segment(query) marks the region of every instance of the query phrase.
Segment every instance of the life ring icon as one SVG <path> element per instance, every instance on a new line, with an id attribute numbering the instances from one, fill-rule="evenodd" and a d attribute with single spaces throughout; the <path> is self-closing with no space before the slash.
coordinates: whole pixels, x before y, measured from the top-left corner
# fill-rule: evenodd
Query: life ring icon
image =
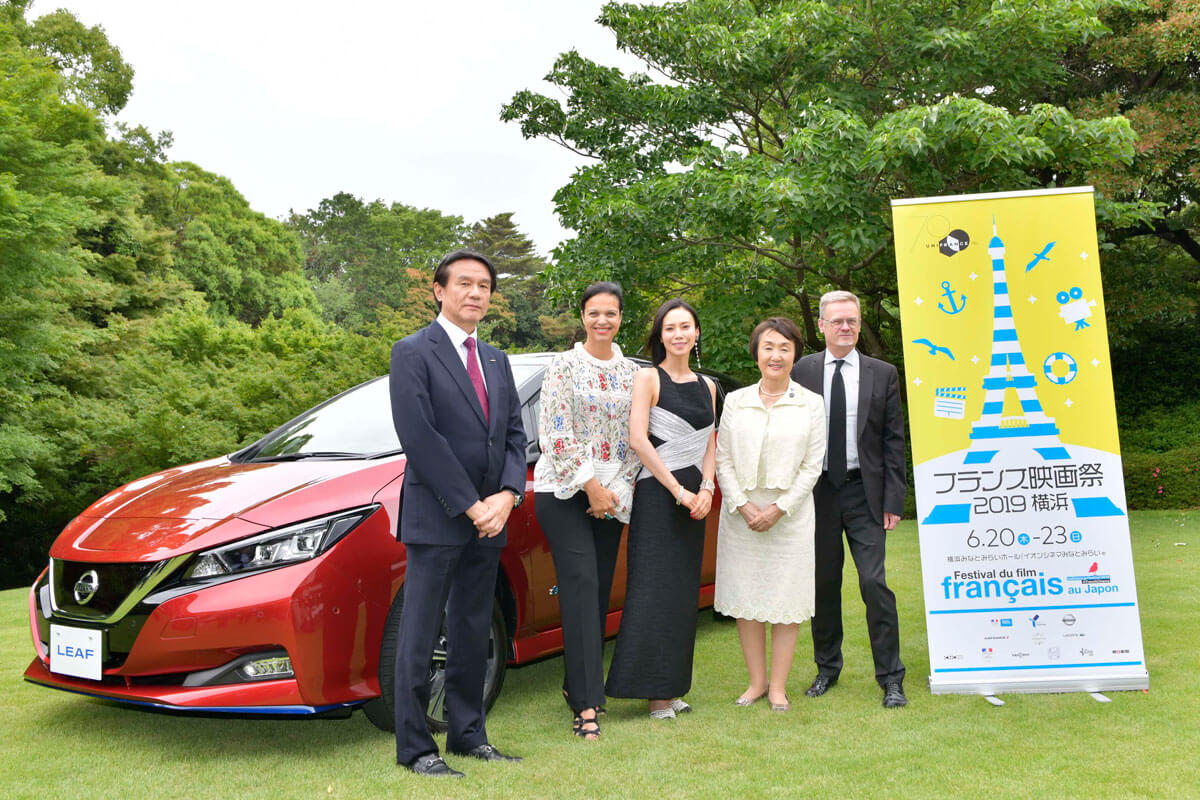
<path id="1" fill-rule="evenodd" d="M 1078 369 L 1077 363 L 1072 356 L 1064 352 L 1056 352 L 1049 355 L 1044 361 L 1043 368 L 1047 380 L 1054 384 L 1063 385 L 1071 383 L 1077 375 Z M 1065 363 L 1067 368 L 1066 375 L 1058 374 L 1053 367 L 1060 362 Z"/>

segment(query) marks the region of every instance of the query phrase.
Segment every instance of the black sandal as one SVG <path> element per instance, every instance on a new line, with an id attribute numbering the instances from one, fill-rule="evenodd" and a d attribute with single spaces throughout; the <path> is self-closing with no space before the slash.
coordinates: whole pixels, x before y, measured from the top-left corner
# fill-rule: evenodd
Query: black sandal
<path id="1" fill-rule="evenodd" d="M 581 714 L 576 714 L 574 720 L 572 729 L 575 736 L 583 738 L 592 741 L 599 739 L 601 732 L 598 719 L 594 717 L 590 719 L 583 718 Z"/>

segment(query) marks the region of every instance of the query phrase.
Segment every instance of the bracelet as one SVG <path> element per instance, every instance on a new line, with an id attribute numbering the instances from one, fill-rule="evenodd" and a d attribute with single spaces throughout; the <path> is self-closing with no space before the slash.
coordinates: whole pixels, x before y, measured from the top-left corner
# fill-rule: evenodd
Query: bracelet
<path id="1" fill-rule="evenodd" d="M 683 494 L 685 490 L 683 486 L 679 485 L 679 490 L 676 497 L 676 504 L 681 506 Z"/>
<path id="2" fill-rule="evenodd" d="M 715 483 L 711 480 L 705 479 L 700 482 L 699 486 L 699 490 L 707 490 L 711 492 L 715 491 Z"/>

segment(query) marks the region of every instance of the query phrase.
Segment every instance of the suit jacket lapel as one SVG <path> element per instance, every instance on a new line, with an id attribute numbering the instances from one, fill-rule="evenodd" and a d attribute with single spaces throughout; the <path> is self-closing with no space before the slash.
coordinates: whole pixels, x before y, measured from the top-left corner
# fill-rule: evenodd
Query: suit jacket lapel
<path id="1" fill-rule="evenodd" d="M 462 392 L 465 398 L 475 412 L 481 424 L 488 424 L 483 415 L 483 411 L 462 361 L 453 344 L 441 328 L 440 324 L 435 321 L 429 328 L 430 338 L 433 343 L 433 352 L 449 373 Z"/>
<path id="2" fill-rule="evenodd" d="M 859 357 L 860 366 L 857 411 L 857 434 L 860 441 L 865 429 L 870 408 L 874 378 L 874 370 L 860 352 Z"/>
<path id="3" fill-rule="evenodd" d="M 824 350 L 802 359 L 800 363 L 800 384 L 819 395 L 823 395 Z"/>

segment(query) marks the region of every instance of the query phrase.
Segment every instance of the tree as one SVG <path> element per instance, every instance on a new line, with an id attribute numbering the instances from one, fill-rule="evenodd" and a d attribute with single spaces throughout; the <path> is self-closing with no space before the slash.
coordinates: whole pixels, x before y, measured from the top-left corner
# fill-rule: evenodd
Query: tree
<path id="1" fill-rule="evenodd" d="M 776 311 L 798 315 L 808 341 L 816 342 L 815 301 L 828 288 L 851 289 L 864 299 L 866 351 L 899 358 L 889 199 L 1080 184 L 1091 171 L 1133 159 L 1135 135 L 1121 116 L 1081 118 L 1060 105 L 1031 102 L 1029 92 L 1059 85 L 1068 77 L 1061 56 L 1105 33 L 1097 12 L 1115 5 L 1107 0 L 986 3 L 919 0 L 692 0 L 655 7 L 609 3 L 598 20 L 615 34 L 618 46 L 643 60 L 648 72 L 629 75 L 593 63 L 573 51 L 561 55 L 546 79 L 567 94 L 565 103 L 528 91 L 519 92 L 502 111 L 502 119 L 519 122 L 524 136 L 549 138 L 590 159 L 554 197 L 562 223 L 580 234 L 558 248 L 549 280 L 560 294 L 603 275 L 623 282 L 638 317 L 666 296 L 683 293 L 700 301 L 715 367 L 746 370 L 740 344 L 756 320 Z M 1100 198 L 1101 215 L 1111 226 L 1129 225 L 1152 219 L 1152 204 Z"/>
<path id="2" fill-rule="evenodd" d="M 499 315 L 491 313 L 485 323 L 489 325 L 488 338 L 504 349 L 517 351 L 554 350 L 563 349 L 578 326 L 578 321 L 572 309 L 557 308 L 548 301 L 542 273 L 549 264 L 537 253 L 532 241 L 518 229 L 512 218 L 512 212 L 505 212 L 473 224 L 465 245 L 489 257 L 499 274 L 498 290 L 511 314 Z"/>
<path id="3" fill-rule="evenodd" d="M 29 25 L 18 24 L 17 29 L 25 45 L 49 58 L 54 69 L 61 76 L 64 98 L 107 114 L 114 114 L 124 107 L 132 91 L 133 69 L 122 57 L 118 48 L 111 44 L 102 28 L 85 26 L 68 11 L 60 9 L 44 16 Z M 19 10 L 22 16 L 14 19 L 24 23 L 23 14 L 30 4 L 29 0 L 20 0 L 9 4 L 14 11 Z"/>
<path id="4" fill-rule="evenodd" d="M 376 306 L 395 308 L 405 302 L 409 284 L 409 269 L 416 269 L 427 275 L 444 254 L 459 246 L 466 232 L 461 219 L 430 209 L 419 209 L 398 203 L 388 204 L 381 200 L 365 203 L 362 199 L 343 192 L 322 201 L 317 207 L 303 214 L 291 213 L 286 224 L 298 234 L 303 244 L 305 272 L 324 302 L 326 317 L 359 330 L 373 317 Z"/>
<path id="5" fill-rule="evenodd" d="M 40 486 L 33 465 L 50 452 L 52 445 L 26 424 L 33 413 L 34 387 L 86 340 L 100 335 L 77 322 L 71 313 L 71 301 L 84 302 L 96 293 L 87 268 L 99 258 L 77 246 L 79 233 L 97 228 L 105 218 L 105 209 L 122 203 L 126 192 L 119 182 L 104 175 L 88 158 L 88 146 L 103 137 L 103 126 L 92 108 L 61 100 L 68 84 L 45 56 L 31 50 L 21 40 L 29 34 L 23 18 L 23 3 L 2 8 L 0 21 L 0 155 L 0 492 L 35 493 Z"/>
<path id="6" fill-rule="evenodd" d="M 27 1 L 0 3 L 0 214 L 0 588 L 28 580 L 45 563 L 46 546 L 64 522 L 112 485 L 259 434 L 350 379 L 386 369 L 386 349 L 327 328 L 314 315 L 315 300 L 302 273 L 300 243 L 282 225 L 250 210 L 231 184 L 190 164 L 169 164 L 164 156 L 171 137 L 110 121 L 128 97 L 133 72 L 99 28 L 86 28 L 64 11 L 28 23 L 24 17 Z M 166 347 L 182 331 L 199 332 L 193 341 L 221 343 L 223 370 L 207 350 Z M 212 295 L 211 306 L 191 281 Z M 258 327 L 232 322 L 235 315 Z"/>
<path id="7" fill-rule="evenodd" d="M 1113 347 L 1120 349 L 1140 349 L 1156 338 L 1158 329 L 1195 324 L 1200 297 L 1200 3 L 1195 0 L 1157 0 L 1103 9 L 1101 17 L 1112 33 L 1071 49 L 1063 60 L 1073 79 L 1051 89 L 1050 98 L 1089 118 L 1122 113 L 1139 136 L 1132 161 L 1099 166 L 1089 178 L 1114 199 L 1153 203 L 1159 213 L 1124 227 L 1109 226 L 1108 237 L 1115 246 L 1103 260 L 1106 295 L 1110 298 L 1109 319 Z"/>
<path id="8" fill-rule="evenodd" d="M 1119 113 L 1127 117 L 1140 138 L 1131 162 L 1102 165 L 1092 175 L 1116 196 L 1155 202 L 1164 213 L 1118 232 L 1117 239 L 1150 235 L 1177 247 L 1200 269 L 1200 130 L 1200 3 L 1195 0 L 1157 0 L 1153 2 L 1117 5 L 1103 10 L 1102 17 L 1112 34 L 1072 49 L 1064 59 L 1073 79 L 1059 87 L 1053 98 L 1090 118 Z"/>
<path id="9" fill-rule="evenodd" d="M 174 269 L 205 295 L 215 313 L 229 315 L 245 322 L 257 323 L 288 308 L 317 308 L 316 300 L 305 277 L 301 244 L 297 236 L 282 223 L 253 210 L 229 180 L 185 161 L 167 165 L 169 182 L 150 188 L 171 195 L 162 205 L 164 214 L 158 221 L 173 232 Z"/>

